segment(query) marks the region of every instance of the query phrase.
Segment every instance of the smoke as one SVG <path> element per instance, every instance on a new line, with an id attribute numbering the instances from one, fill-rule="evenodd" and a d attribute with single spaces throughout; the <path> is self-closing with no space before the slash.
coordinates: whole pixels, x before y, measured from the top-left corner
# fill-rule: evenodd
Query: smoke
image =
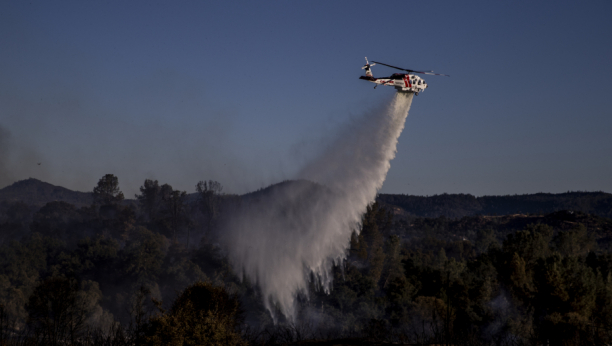
<path id="1" fill-rule="evenodd" d="M 49 177 L 46 165 L 40 166 L 43 162 L 42 156 L 32 147 L 18 143 L 14 140 L 15 136 L 12 135 L 10 130 L 0 124 L 0 188 L 3 188 L 21 178 L 22 179 L 29 177 L 40 179 L 45 179 Z"/>
<path id="2" fill-rule="evenodd" d="M 357 227 L 366 206 L 374 200 L 384 181 L 396 152 L 396 144 L 405 122 L 414 94 L 397 93 L 391 103 L 384 109 L 367 113 L 344 128 L 325 150 L 298 174 L 299 181 L 281 183 L 269 189 L 248 195 L 222 228 L 220 238 L 235 271 L 259 285 L 266 307 L 277 321 L 276 312 L 281 312 L 287 319 L 295 320 L 295 301 L 299 293 L 306 293 L 311 273 L 322 289 L 329 293 L 332 284 L 331 271 L 333 263 L 345 259 L 351 234 Z"/>
<path id="3" fill-rule="evenodd" d="M 0 189 L 6 185 L 11 182 L 12 177 L 10 173 L 8 168 L 9 152 L 9 148 L 10 142 L 9 144 L 10 135 L 8 131 L 1 126 L 0 127 Z"/>

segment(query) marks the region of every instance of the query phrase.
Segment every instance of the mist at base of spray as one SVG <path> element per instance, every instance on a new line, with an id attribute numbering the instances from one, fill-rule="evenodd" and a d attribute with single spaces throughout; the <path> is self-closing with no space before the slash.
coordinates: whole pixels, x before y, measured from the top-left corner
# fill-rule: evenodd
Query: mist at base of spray
<path id="1" fill-rule="evenodd" d="M 227 252 L 231 264 L 238 275 L 243 275 L 259 286 L 265 305 L 276 321 L 278 311 L 291 321 L 295 319 L 296 298 L 299 293 L 307 294 L 309 277 L 314 276 L 318 285 L 327 292 L 332 288 L 331 271 L 333 264 L 346 258 L 352 232 L 356 231 L 368 204 L 373 202 L 386 177 L 391 161 L 395 156 L 398 139 L 403 129 L 413 97 L 413 93 L 397 93 L 390 104 L 383 109 L 368 112 L 345 127 L 318 157 L 306 165 L 296 178 L 305 179 L 294 182 L 281 184 L 263 194 L 245 200 L 224 224 L 220 232 L 220 240 Z"/>

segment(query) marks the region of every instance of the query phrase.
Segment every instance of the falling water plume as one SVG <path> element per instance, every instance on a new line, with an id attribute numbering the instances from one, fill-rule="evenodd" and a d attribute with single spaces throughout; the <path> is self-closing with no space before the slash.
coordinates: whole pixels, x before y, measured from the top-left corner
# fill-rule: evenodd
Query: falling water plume
<path id="1" fill-rule="evenodd" d="M 331 288 L 331 270 L 333 265 L 346 257 L 352 232 L 356 230 L 367 205 L 373 202 L 386 177 L 391 161 L 395 156 L 397 141 L 403 129 L 413 97 L 413 93 L 397 93 L 389 106 L 382 110 L 369 112 L 345 128 L 325 151 L 302 170 L 298 177 L 305 180 L 282 183 L 274 186 L 263 193 L 247 195 L 241 205 L 225 224 L 221 232 L 221 242 L 227 250 L 230 261 L 235 271 L 240 275 L 244 275 L 259 286 L 267 309 L 275 316 L 275 311 L 279 311 L 290 320 L 295 318 L 295 301 L 299 292 L 307 293 L 309 275 L 314 274 L 321 288 L 328 292 Z"/>

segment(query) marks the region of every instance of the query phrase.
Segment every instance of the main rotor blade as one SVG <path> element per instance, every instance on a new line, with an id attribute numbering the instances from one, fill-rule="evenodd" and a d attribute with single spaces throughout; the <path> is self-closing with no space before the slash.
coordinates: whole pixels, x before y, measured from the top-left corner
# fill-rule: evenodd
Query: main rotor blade
<path id="1" fill-rule="evenodd" d="M 449 75 L 443 74 L 434 73 L 433 71 L 425 72 L 413 71 L 416 73 L 418 73 L 430 75 L 446 76 L 450 77 Z"/>
<path id="2" fill-rule="evenodd" d="M 406 69 L 401 68 L 394 66 L 379 62 L 373 61 L 371 62 L 379 64 L 386 66 L 394 68 L 400 70 L 402 70 L 410 72 L 415 72 L 414 70 Z"/>
<path id="3" fill-rule="evenodd" d="M 380 64 L 386 66 L 400 70 L 416 73 L 423 74 L 434 75 L 447 76 L 451 77 L 449 75 L 443 74 L 434 73 L 433 71 L 419 71 L 408 69 L 401 68 L 383 63 L 379 62 L 371 61 L 374 63 Z"/>

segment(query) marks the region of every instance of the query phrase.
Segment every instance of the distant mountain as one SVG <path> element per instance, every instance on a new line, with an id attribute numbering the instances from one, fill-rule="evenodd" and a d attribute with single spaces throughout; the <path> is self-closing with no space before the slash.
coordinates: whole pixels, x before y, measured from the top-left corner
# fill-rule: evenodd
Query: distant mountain
<path id="1" fill-rule="evenodd" d="M 303 179 L 297 180 L 286 180 L 279 183 L 273 184 L 267 187 L 259 189 L 258 190 L 241 195 L 242 199 L 257 199 L 280 193 L 285 193 L 288 191 L 298 191 L 301 193 L 331 193 L 330 189 L 323 185 Z"/>
<path id="2" fill-rule="evenodd" d="M 538 214 L 542 215 L 564 210 L 575 211 L 607 218 L 612 218 L 612 194 L 601 192 L 568 192 L 558 194 L 544 193 L 517 195 L 475 197 L 469 194 L 445 194 L 430 196 L 420 196 L 393 194 L 378 194 L 377 201 L 382 205 L 390 209 L 399 217 L 419 217 L 436 218 L 442 216 L 453 219 L 457 219 L 468 216 L 489 215 Z M 288 180 L 241 196 L 248 199 L 259 198 L 287 190 L 299 191 L 313 191 L 326 190 L 330 192 L 325 186 L 305 180 Z"/>
<path id="3" fill-rule="evenodd" d="M 19 181 L 0 190 L 0 201 L 10 202 L 17 201 L 23 202 L 30 205 L 43 206 L 49 202 L 56 201 L 63 201 L 74 205 L 78 207 L 84 206 L 92 204 L 93 197 L 91 192 L 81 192 L 73 191 L 63 187 L 50 184 L 33 178 Z"/>
<path id="4" fill-rule="evenodd" d="M 466 216 L 485 215 L 536 214 L 546 214 L 562 210 L 571 210 L 608 218 L 612 218 L 612 194 L 601 192 L 568 192 L 557 194 L 544 193 L 517 195 L 476 197 L 468 194 L 444 194 L 427 197 L 406 195 L 388 194 L 379 194 L 378 201 L 382 204 L 392 209 L 397 215 L 412 217 L 437 217 L 460 218 Z"/>
<path id="5" fill-rule="evenodd" d="M 476 197 L 469 194 L 445 194 L 430 196 L 418 196 L 398 194 L 379 194 L 376 201 L 392 210 L 398 217 L 425 217 L 434 218 L 442 216 L 455 219 L 467 216 L 484 215 L 539 214 L 547 214 L 562 210 L 571 210 L 607 218 L 612 218 L 612 194 L 601 192 L 569 192 L 557 194 L 544 193 L 517 195 Z M 79 192 L 31 178 L 17 182 L 0 190 L 0 202 L 20 201 L 33 206 L 42 206 L 51 201 L 63 201 L 79 207 L 90 205 L 93 201 L 92 192 Z M 298 191 L 309 194 L 332 193 L 325 186 L 304 180 L 287 180 L 241 196 L 245 200 L 265 198 L 285 191 Z M 189 202 L 195 200 L 197 194 L 189 194 Z M 136 200 L 125 200 L 125 204 L 134 204 Z"/>

